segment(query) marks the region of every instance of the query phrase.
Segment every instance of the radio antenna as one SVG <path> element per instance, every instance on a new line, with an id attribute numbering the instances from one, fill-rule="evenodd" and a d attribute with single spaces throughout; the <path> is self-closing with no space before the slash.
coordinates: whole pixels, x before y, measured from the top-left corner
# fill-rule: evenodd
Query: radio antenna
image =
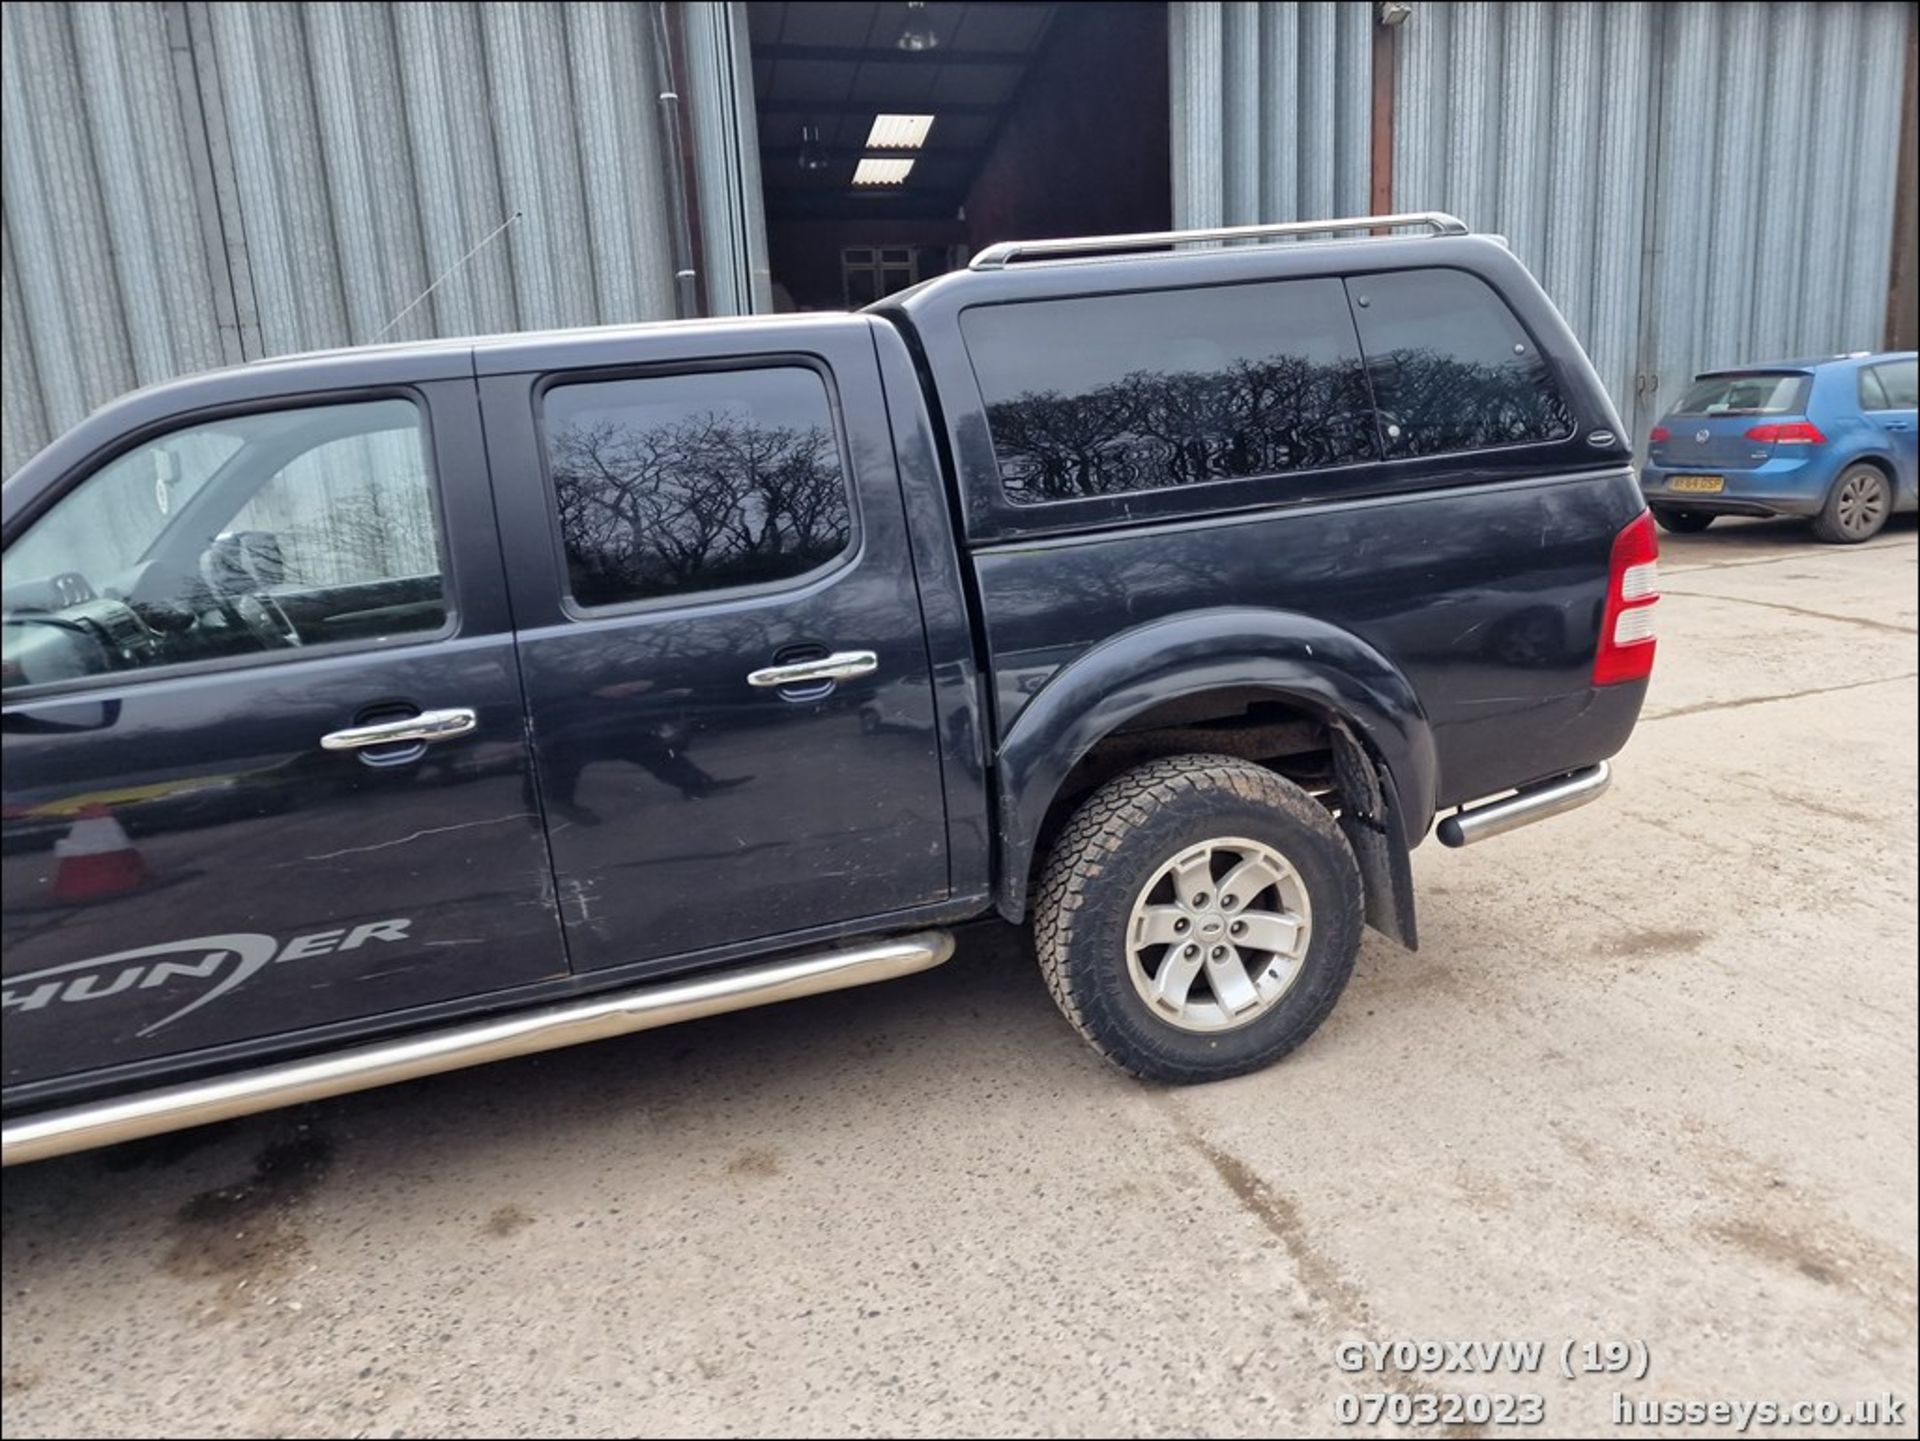
<path id="1" fill-rule="evenodd" d="M 523 212 L 517 209 L 454 262 L 439 276 L 435 279 L 411 302 L 383 326 L 372 339 L 376 343 L 424 301 L 443 283 L 496 238 L 522 217 Z"/>

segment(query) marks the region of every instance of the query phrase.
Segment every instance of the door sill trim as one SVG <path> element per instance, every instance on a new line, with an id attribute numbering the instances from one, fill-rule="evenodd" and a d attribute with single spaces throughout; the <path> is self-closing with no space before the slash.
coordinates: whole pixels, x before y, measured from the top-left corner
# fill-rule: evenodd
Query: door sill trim
<path id="1" fill-rule="evenodd" d="M 333 1053 L 27 1116 L 0 1126 L 0 1166 L 18 1164 L 486 1063 L 619 1036 L 699 1018 L 892 979 L 941 966 L 953 954 L 954 938 L 945 930 L 927 930 L 856 946 L 704 974 L 495 1019 L 448 1027 Z"/>

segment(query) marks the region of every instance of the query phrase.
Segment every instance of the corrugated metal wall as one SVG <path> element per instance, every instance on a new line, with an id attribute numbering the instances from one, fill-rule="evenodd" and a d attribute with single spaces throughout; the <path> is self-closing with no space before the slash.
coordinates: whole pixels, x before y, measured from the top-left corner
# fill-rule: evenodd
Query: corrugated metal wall
<path id="1" fill-rule="evenodd" d="M 1394 195 L 1396 208 L 1451 210 L 1477 229 L 1503 233 L 1560 304 L 1639 439 L 1697 370 L 1730 363 L 1879 346 L 1887 303 L 1902 69 L 1911 6 L 1895 2 L 1600 5 L 1506 3 L 1420 3 L 1398 35 Z"/>
<path id="2" fill-rule="evenodd" d="M 117 393 L 183 372 L 270 354 L 368 341 L 659 318 L 673 314 L 671 261 L 648 20 L 642 5 L 570 3 L 58 4 L 29 0 L 4 6 L 3 316 L 5 375 L 0 467 L 9 472 L 50 438 Z M 514 214 L 504 233 L 468 254 Z"/>
<path id="3" fill-rule="evenodd" d="M 773 309 L 748 26 L 744 4 L 709 3 L 684 6 L 687 89 L 705 102 L 692 106 L 692 141 L 700 195 L 707 313 L 717 315 L 768 313 Z"/>
<path id="4" fill-rule="evenodd" d="M 672 273 L 647 17 L 641 5 L 570 3 L 58 4 L 27 0 L 5 6 L 0 106 L 0 340 L 5 344 L 0 469 L 8 469 L 113 394 L 187 370 L 321 345 L 670 316 Z M 1907 5 L 1856 0 L 1745 5 L 1421 2 L 1397 35 L 1394 207 L 1446 209 L 1509 239 L 1564 308 L 1638 435 L 1694 369 L 1743 359 L 1876 345 L 1886 300 Z M 1372 6 L 1361 0 L 1202 4 L 1171 10 L 1175 216 L 1183 226 L 1364 213 L 1368 208 Z M 712 308 L 749 309 L 765 282 L 737 4 L 686 5 L 687 83 L 704 193 L 720 205 L 705 233 Z"/>
<path id="5" fill-rule="evenodd" d="M 147 382 L 240 357 L 237 335 L 223 331 L 196 201 L 197 187 L 175 83 L 167 17 L 159 6 L 22 5 L 0 7 L 0 115 L 6 138 L 0 149 L 0 216 L 5 228 L 5 412 L 0 424 L 6 471 L 106 398 Z"/>
<path id="6" fill-rule="evenodd" d="M 1747 360 L 1878 346 L 1887 305 L 1902 71 L 1911 7 L 1900 3 L 1593 4 L 1423 0 L 1396 33 L 1393 209 L 1452 211 L 1478 230 L 1503 233 L 1561 306 L 1638 437 L 1697 369 Z M 1176 224 L 1193 226 L 1364 213 L 1368 208 L 1372 4 L 1203 3 L 1174 6 L 1171 25 Z"/>
<path id="7" fill-rule="evenodd" d="M 1660 5 L 1490 4 L 1420 4 L 1399 32 L 1395 106 L 1394 197 L 1397 208 L 1449 210 L 1477 229 L 1503 234 L 1560 306 L 1626 418 L 1637 364 L 1649 175 L 1654 39 Z"/>
<path id="8" fill-rule="evenodd" d="M 1371 5 L 1355 0 L 1305 0 L 1301 3 L 1227 3 L 1207 0 L 1170 7 L 1175 225 L 1185 228 L 1358 214 L 1368 211 L 1370 168 Z"/>

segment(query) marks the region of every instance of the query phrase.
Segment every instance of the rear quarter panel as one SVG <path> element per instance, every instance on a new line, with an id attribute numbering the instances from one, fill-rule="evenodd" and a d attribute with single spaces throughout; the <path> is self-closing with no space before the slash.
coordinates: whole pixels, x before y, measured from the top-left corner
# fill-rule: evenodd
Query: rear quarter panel
<path id="1" fill-rule="evenodd" d="M 1608 757 L 1625 742 L 1640 709 L 1645 683 L 1596 688 L 1590 684 L 1614 536 L 1644 508 L 1619 416 L 1558 311 L 1506 248 L 1482 236 L 1366 240 L 1332 245 L 1283 245 L 1029 266 L 936 279 L 881 306 L 901 324 L 927 382 L 945 458 L 956 483 L 989 667 L 996 746 L 1004 756 L 1032 699 L 1093 648 L 1172 616 L 1219 608 L 1270 611 L 1277 630 L 1291 617 L 1340 628 L 1406 678 L 1432 731 L 1432 774 L 1398 778 L 1411 838 L 1423 833 L 1434 811 Z M 1570 430 L 1551 441 L 1033 505 L 1011 504 L 1002 490 L 982 394 L 959 322 L 968 307 L 1342 275 L 1352 284 L 1374 274 L 1429 268 L 1465 270 L 1499 294 L 1531 337 L 1573 415 Z"/>
<path id="2" fill-rule="evenodd" d="M 1000 732 L 1006 735 L 1034 695 L 1087 650 L 1121 632 L 1184 612 L 1217 607 L 1259 607 L 1311 616 L 1360 637 L 1405 675 L 1422 703 L 1434 739 L 1438 768 L 1433 797 L 1407 796 L 1410 811 L 1452 805 L 1609 756 L 1624 744 L 1638 713 L 1645 685 L 1591 686 L 1612 539 L 1643 507 L 1632 472 L 1621 467 L 1578 474 L 1264 511 L 1092 535 L 986 547 L 972 557 L 981 597 Z"/>

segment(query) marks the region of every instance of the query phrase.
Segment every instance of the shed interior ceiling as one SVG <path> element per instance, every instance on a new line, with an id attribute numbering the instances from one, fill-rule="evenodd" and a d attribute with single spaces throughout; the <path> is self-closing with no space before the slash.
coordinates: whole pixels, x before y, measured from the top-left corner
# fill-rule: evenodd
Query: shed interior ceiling
<path id="1" fill-rule="evenodd" d="M 850 208 L 889 218 L 950 218 L 957 212 L 1054 17 L 1056 4 L 1006 0 L 995 3 L 930 3 L 914 13 L 914 24 L 930 25 L 940 39 L 936 49 L 909 53 L 896 44 L 910 17 L 905 3 L 806 3 L 802 0 L 751 0 L 748 10 L 762 171 L 770 220 L 846 215 Z M 933 115 L 934 122 L 903 184 L 854 188 L 853 177 L 862 157 L 886 153 L 866 146 L 876 116 L 884 113 Z M 817 126 L 828 164 L 811 170 L 800 165 L 803 126 Z"/>

